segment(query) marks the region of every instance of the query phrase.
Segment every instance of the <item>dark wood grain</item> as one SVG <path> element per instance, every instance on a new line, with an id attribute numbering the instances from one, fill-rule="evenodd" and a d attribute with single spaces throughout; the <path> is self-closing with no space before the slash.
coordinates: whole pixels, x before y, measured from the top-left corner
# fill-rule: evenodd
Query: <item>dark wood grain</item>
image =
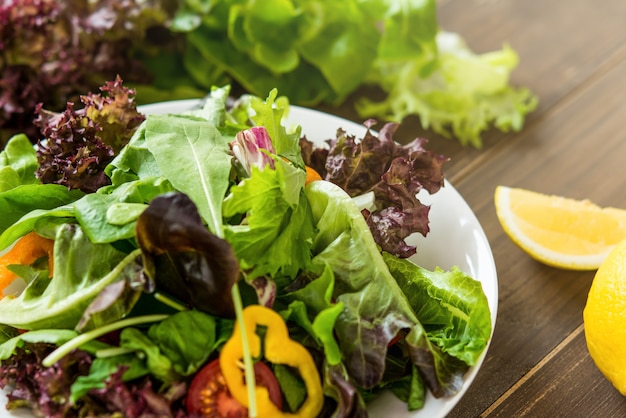
<path id="1" fill-rule="evenodd" d="M 500 184 L 578 198 L 587 198 L 603 206 L 626 207 L 626 172 L 623 161 L 626 154 L 626 95 L 626 1 L 593 2 L 589 0 L 557 1 L 450 1 L 440 2 L 440 19 L 447 29 L 460 32 L 476 50 L 495 49 L 505 40 L 519 52 L 521 61 L 512 81 L 531 87 L 540 98 L 540 107 L 528 120 L 524 131 L 515 134 L 487 136 L 486 147 L 478 153 L 451 147 L 455 159 L 450 164 L 449 177 L 476 213 L 492 246 L 499 276 L 499 313 L 494 337 L 486 360 L 476 380 L 450 417 L 498 416 L 574 416 L 626 416 L 626 401 L 599 372 L 589 357 L 582 332 L 582 311 L 594 273 L 561 270 L 539 264 L 518 248 L 504 233 L 496 217 L 492 199 L 495 187 Z"/>
<path id="2" fill-rule="evenodd" d="M 482 416 L 487 417 L 537 417 L 541 416 L 560 417 L 624 417 L 626 413 L 626 399 L 605 379 L 601 375 L 587 351 L 583 328 L 581 325 L 557 348 L 505 394 L 503 398 L 489 408 Z"/>

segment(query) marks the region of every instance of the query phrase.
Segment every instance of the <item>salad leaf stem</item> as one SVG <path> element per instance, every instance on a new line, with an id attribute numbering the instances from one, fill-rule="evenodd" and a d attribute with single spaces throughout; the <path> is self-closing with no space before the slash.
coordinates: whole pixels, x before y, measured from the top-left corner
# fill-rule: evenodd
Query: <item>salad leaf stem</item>
<path id="1" fill-rule="evenodd" d="M 87 332 L 78 336 L 63 344 L 47 356 L 42 362 L 43 367 L 50 367 L 72 351 L 78 348 L 84 344 L 108 333 L 116 330 L 132 326 L 161 321 L 167 318 L 170 315 L 160 314 L 154 314 L 129 318 L 114 322 Z"/>
<path id="2" fill-rule="evenodd" d="M 255 392 L 256 387 L 256 382 L 253 365 L 247 333 L 245 331 L 241 333 L 243 356 L 244 370 L 249 403 L 248 410 L 249 417 L 253 418 L 257 418 L 257 408 Z M 238 285 L 234 284 L 231 289 L 236 318 L 239 323 L 243 326 L 244 322 L 243 311 L 241 296 Z"/>
<path id="3" fill-rule="evenodd" d="M 188 309 L 183 304 L 179 303 L 171 298 L 162 293 L 158 292 L 155 292 L 153 296 L 157 301 L 178 311 L 185 311 Z"/>
<path id="4" fill-rule="evenodd" d="M 98 358 L 107 358 L 119 356 L 132 353 L 141 353 L 134 349 L 122 347 L 112 347 L 110 348 L 102 349 L 95 351 L 95 356 Z"/>

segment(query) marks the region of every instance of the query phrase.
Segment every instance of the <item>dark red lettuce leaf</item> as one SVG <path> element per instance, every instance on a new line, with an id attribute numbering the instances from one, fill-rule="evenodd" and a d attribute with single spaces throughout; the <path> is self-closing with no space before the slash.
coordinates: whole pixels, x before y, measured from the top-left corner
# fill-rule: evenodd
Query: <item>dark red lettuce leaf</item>
<path id="1" fill-rule="evenodd" d="M 234 317 L 234 308 L 231 293 L 232 286 L 238 281 L 240 273 L 239 265 L 232 248 L 228 242 L 212 234 L 203 223 L 194 203 L 184 193 L 172 192 L 155 198 L 138 219 L 136 225 L 136 236 L 143 255 L 145 272 L 155 283 L 157 290 L 167 293 L 197 309 L 221 317 Z"/>
<path id="2" fill-rule="evenodd" d="M 39 141 L 37 149 L 38 161 L 40 165 L 36 175 L 44 183 L 53 183 L 67 186 L 70 189 L 79 189 L 87 193 L 95 192 L 98 188 L 110 184 L 110 179 L 104 174 L 104 169 L 122 147 L 126 144 L 145 117 L 137 111 L 134 99 L 134 91 L 123 86 L 121 78 L 117 77 L 114 82 L 108 82 L 100 89 L 105 95 L 91 94 L 81 97 L 84 107 L 76 110 L 73 103 L 67 103 L 65 111 L 58 113 L 46 110 L 40 105 L 36 108 L 37 117 L 33 123 L 39 128 L 44 139 Z"/>
<path id="3" fill-rule="evenodd" d="M 120 73 L 129 82 L 150 83 L 150 73 L 134 54 L 136 46 L 141 46 L 145 52 L 156 46 L 151 45 L 149 32 L 164 28 L 176 5 L 170 0 L 93 0 L 4 0 L 0 5 L 0 149 L 14 133 L 25 132 L 34 142 L 37 137 L 37 131 L 32 122 L 37 104 L 43 102 L 48 109 L 57 112 L 62 111 L 68 102 L 78 102 L 80 94 L 93 90 Z"/>
<path id="4" fill-rule="evenodd" d="M 424 189 L 431 194 L 436 192 L 444 185 L 443 165 L 449 158 L 424 149 L 428 141 L 423 138 L 417 138 L 405 145 L 395 142 L 393 137 L 398 125 L 393 123 L 385 124 L 377 137 L 370 129 L 374 124 L 375 120 L 369 120 L 364 123 L 368 130 L 361 140 L 339 128 L 336 139 L 327 140 L 330 149 L 317 148 L 309 141 L 303 138 L 301 144 L 303 158 L 306 164 L 316 169 L 324 179 L 340 186 L 351 196 L 357 196 L 371 191 L 375 193 L 376 210 L 363 212 L 377 243 L 383 250 L 403 258 L 409 257 L 416 252 L 416 248 L 407 244 L 404 239 L 413 233 L 419 233 L 425 236 L 429 231 L 429 223 L 428 219 L 429 207 L 421 203 L 416 194 Z"/>
<path id="5" fill-rule="evenodd" d="M 187 416 L 182 401 L 186 392 L 186 383 L 176 381 L 165 393 L 157 392 L 153 387 L 153 382 L 147 377 L 127 382 L 122 381 L 124 367 L 120 367 L 117 373 L 112 374 L 102 389 L 92 389 L 74 405 L 69 403 L 71 386 L 78 377 L 88 374 L 92 363 L 92 357 L 86 352 L 77 350 L 66 356 L 51 367 L 43 367 L 40 362 L 57 347 L 55 345 L 43 343 L 27 343 L 22 347 L 17 349 L 14 355 L 0 363 L 0 388 L 7 391 L 8 403 L 5 407 L 10 410 L 21 407 L 30 408 L 36 416 L 51 418 L 65 418 L 105 416 L 123 416 L 128 418 L 145 417 L 166 417 L 181 418 Z"/>
<path id="6" fill-rule="evenodd" d="M 55 345 L 41 343 L 27 344 L 22 348 L 17 349 L 14 355 L 0 363 L 0 388 L 8 389 L 7 396 L 8 400 L 7 409 L 14 409 L 20 407 L 30 407 L 36 415 L 49 418 L 79 416 L 72 412 L 73 407 L 67 402 L 69 398 L 71 385 L 78 376 L 88 374 L 91 363 L 91 358 L 86 352 L 76 351 L 64 357 L 57 363 L 50 367 L 43 367 L 40 362 L 57 347 Z"/>
<path id="7" fill-rule="evenodd" d="M 368 416 L 365 403 L 359 391 L 351 381 L 345 368 L 342 364 L 332 366 L 328 365 L 325 366 L 325 384 L 329 391 L 329 395 L 335 399 L 336 403 L 336 410 L 332 412 L 333 416 L 340 418 L 359 418 Z"/>
<path id="8" fill-rule="evenodd" d="M 126 418 L 154 417 L 173 418 L 182 418 L 188 416 L 182 402 L 186 395 L 187 385 L 183 382 L 174 382 L 166 392 L 162 393 L 155 390 L 151 379 L 146 377 L 129 383 L 124 382 L 122 377 L 125 370 L 121 367 L 118 371 L 110 376 L 107 380 L 103 389 L 92 389 L 84 402 L 88 405 L 97 402 L 104 406 L 103 410 L 110 413 L 115 412 Z"/>

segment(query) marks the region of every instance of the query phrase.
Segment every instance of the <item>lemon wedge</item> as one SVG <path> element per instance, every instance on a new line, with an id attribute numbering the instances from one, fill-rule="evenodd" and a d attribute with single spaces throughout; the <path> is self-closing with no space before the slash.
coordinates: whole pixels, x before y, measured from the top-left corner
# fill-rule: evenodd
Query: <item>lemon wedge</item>
<path id="1" fill-rule="evenodd" d="M 505 232 L 515 243 L 532 257 L 545 264 L 555 267 L 574 270 L 594 270 L 598 268 L 611 250 L 621 241 L 626 238 L 626 210 L 608 207 L 603 208 L 587 200 L 577 200 L 559 196 L 543 194 L 523 189 L 498 186 L 495 191 L 494 200 L 497 216 Z"/>

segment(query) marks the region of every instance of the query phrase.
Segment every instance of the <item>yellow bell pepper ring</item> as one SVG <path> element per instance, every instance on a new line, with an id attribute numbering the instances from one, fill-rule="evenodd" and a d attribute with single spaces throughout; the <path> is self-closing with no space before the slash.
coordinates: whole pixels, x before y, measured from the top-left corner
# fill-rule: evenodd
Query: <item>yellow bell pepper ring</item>
<path id="1" fill-rule="evenodd" d="M 257 408 L 260 418 L 301 418 L 316 417 L 320 412 L 323 406 L 323 391 L 320 376 L 312 356 L 304 346 L 290 338 L 286 324 L 280 315 L 272 309 L 259 305 L 250 305 L 243 310 L 243 327 L 248 338 L 251 356 L 257 359 L 261 354 L 262 341 L 256 330 L 258 325 L 266 327 L 264 338 L 264 358 L 271 363 L 287 365 L 297 369 L 306 387 L 307 397 L 298 410 L 294 413 L 283 412 L 271 402 L 268 391 L 265 387 L 257 385 L 255 391 Z M 248 408 L 249 404 L 243 370 L 240 366 L 243 355 L 242 333 L 242 325 L 237 321 L 232 335 L 223 348 L 219 356 L 220 365 L 226 384 L 232 395 L 238 402 Z"/>

